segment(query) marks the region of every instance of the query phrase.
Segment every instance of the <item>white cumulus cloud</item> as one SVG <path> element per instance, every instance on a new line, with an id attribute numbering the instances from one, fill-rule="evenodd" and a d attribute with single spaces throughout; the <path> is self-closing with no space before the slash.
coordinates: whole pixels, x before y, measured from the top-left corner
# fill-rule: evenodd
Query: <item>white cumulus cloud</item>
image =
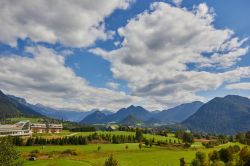
<path id="1" fill-rule="evenodd" d="M 107 1 L 101 0 L 75 0 L 71 1 L 65 0 L 57 0 L 53 1 L 47 0 L 2 0 L 0 3 L 0 20 L 1 24 L 0 29 L 0 42 L 16 45 L 16 39 L 21 38 L 23 39 L 28 37 L 35 41 L 40 41 L 52 43 L 59 42 L 67 46 L 84 47 L 92 45 L 97 39 L 106 40 L 112 36 L 112 32 L 106 32 L 104 22 L 104 18 L 111 14 L 115 9 L 126 9 L 132 1 L 128 0 L 111 0 Z"/>
<path id="2" fill-rule="evenodd" d="M 115 110 L 129 105 L 138 100 L 138 97 L 129 96 L 122 92 L 117 92 L 103 88 L 97 88 L 90 86 L 84 78 L 76 76 L 74 72 L 71 68 L 65 66 L 65 57 L 63 54 L 59 54 L 51 49 L 39 46 L 40 47 L 30 47 L 26 48 L 26 52 L 32 53 L 32 56 L 23 57 L 15 55 L 0 55 L 0 88 L 6 93 L 15 95 L 26 99 L 30 102 L 35 104 L 38 103 L 57 108 L 67 108 L 85 110 L 89 110 L 94 108 L 98 108 Z"/>
<path id="3" fill-rule="evenodd" d="M 118 34 L 124 38 L 120 48 L 108 52 L 99 48 L 90 50 L 96 54 L 101 56 L 111 62 L 111 70 L 115 77 L 127 81 L 133 95 L 144 97 L 145 96 L 150 97 L 161 105 L 170 105 L 174 103 L 181 103 L 198 99 L 202 99 L 202 97 L 197 95 L 197 92 L 214 90 L 221 86 L 224 82 L 230 82 L 239 81 L 239 79 L 249 77 L 249 73 L 250 69 L 248 67 L 236 68 L 233 66 L 248 52 L 248 47 L 243 47 L 246 38 L 241 39 L 235 35 L 231 29 L 216 29 L 213 24 L 215 12 L 203 3 L 190 10 L 175 7 L 163 2 L 156 2 L 151 5 L 151 9 L 140 14 L 129 21 L 127 25 L 118 29 Z"/>

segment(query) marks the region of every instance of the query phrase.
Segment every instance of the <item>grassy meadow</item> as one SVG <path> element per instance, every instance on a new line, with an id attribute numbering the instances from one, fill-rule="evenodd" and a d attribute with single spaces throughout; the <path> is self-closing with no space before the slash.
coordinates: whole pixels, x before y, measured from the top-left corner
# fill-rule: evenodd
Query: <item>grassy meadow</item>
<path id="1" fill-rule="evenodd" d="M 50 145 L 46 146 L 18 146 L 17 149 L 20 153 L 24 161 L 25 166 L 91 166 L 102 166 L 109 155 L 113 154 L 118 161 L 121 166 L 178 166 L 180 158 L 184 157 L 186 162 L 190 163 L 193 158 L 194 159 L 196 151 L 203 151 L 207 153 L 216 149 L 217 151 L 223 147 L 227 147 L 230 145 L 234 145 L 239 143 L 229 143 L 218 146 L 213 148 L 207 149 L 203 147 L 201 143 L 196 142 L 190 147 L 192 148 L 185 149 L 178 147 L 167 147 L 153 146 L 151 148 L 144 146 L 140 150 L 139 143 L 110 144 L 99 144 L 77 145 L 67 145 L 59 146 L 61 145 L 54 146 Z M 39 135 L 48 138 L 64 136 L 76 136 L 81 135 L 86 136 L 94 133 L 92 132 L 73 132 L 65 131 L 59 134 L 41 134 Z M 157 140 L 170 140 L 168 139 L 179 141 L 173 134 L 168 134 L 168 137 L 160 136 L 156 135 L 144 134 L 145 137 L 150 138 L 154 138 Z M 132 132 L 116 131 L 114 132 L 98 131 L 97 134 L 106 134 L 108 133 L 116 135 L 123 135 L 136 134 Z M 30 156 L 30 152 L 35 150 L 39 150 L 36 161 L 30 161 L 26 159 Z M 69 150 L 75 152 L 75 154 L 70 154 L 64 152 Z M 99 151 L 97 150 L 99 145 L 101 147 Z M 126 149 L 126 145 L 128 148 Z"/>

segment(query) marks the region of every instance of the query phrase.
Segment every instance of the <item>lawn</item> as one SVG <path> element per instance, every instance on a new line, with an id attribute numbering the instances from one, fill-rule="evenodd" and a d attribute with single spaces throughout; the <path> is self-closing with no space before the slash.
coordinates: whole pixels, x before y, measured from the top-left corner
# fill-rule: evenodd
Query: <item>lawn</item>
<path id="1" fill-rule="evenodd" d="M 37 149 L 43 154 L 55 153 L 59 154 L 63 151 L 69 149 L 73 149 L 77 151 L 79 155 L 73 156 L 58 156 L 52 159 L 48 159 L 33 161 L 28 161 L 26 160 L 24 165 L 29 166 L 64 166 L 73 166 L 77 165 L 90 166 L 102 166 L 106 159 L 112 153 L 119 162 L 121 166 L 179 166 L 179 159 L 183 156 L 188 163 L 194 158 L 197 151 L 203 151 L 207 153 L 213 150 L 222 148 L 230 145 L 234 145 L 234 143 L 230 143 L 219 146 L 211 149 L 199 148 L 184 149 L 174 148 L 170 149 L 170 148 L 154 146 L 152 148 L 148 148 L 144 147 L 141 149 L 138 148 L 138 143 L 130 143 L 128 144 L 103 144 L 99 145 L 97 144 L 81 145 L 51 146 L 45 146 L 43 149 L 42 146 L 16 147 L 22 154 L 27 154 L 31 151 Z M 98 153 L 97 148 L 99 146 L 101 146 L 101 149 Z M 128 149 L 126 151 L 125 146 L 128 145 Z"/>

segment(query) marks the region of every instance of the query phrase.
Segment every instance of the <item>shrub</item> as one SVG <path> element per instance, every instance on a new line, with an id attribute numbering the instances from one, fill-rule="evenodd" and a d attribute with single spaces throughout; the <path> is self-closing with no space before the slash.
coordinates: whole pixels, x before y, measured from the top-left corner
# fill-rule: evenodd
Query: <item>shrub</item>
<path id="1" fill-rule="evenodd" d="M 106 161 L 105 160 L 104 166 L 118 166 L 118 162 L 115 158 L 114 160 L 112 153 Z"/>
<path id="2" fill-rule="evenodd" d="M 67 149 L 63 151 L 62 154 L 73 155 L 78 155 L 78 154 L 77 150 L 73 149 Z"/>

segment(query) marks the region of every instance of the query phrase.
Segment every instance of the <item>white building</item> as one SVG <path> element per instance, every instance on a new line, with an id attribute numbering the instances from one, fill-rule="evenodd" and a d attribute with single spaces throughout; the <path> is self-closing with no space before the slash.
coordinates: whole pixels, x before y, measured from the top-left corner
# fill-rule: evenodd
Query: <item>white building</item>
<path id="1" fill-rule="evenodd" d="M 62 132 L 63 126 L 62 124 L 48 124 L 50 123 L 42 124 L 31 124 L 30 121 L 21 121 L 13 125 L 0 125 L 0 136 L 31 136 L 33 132 L 34 133 L 58 133 Z"/>
<path id="2" fill-rule="evenodd" d="M 21 121 L 13 125 L 0 125 L 0 136 L 30 136 L 32 135 L 32 131 L 30 129 L 30 122 L 28 121 Z"/>

